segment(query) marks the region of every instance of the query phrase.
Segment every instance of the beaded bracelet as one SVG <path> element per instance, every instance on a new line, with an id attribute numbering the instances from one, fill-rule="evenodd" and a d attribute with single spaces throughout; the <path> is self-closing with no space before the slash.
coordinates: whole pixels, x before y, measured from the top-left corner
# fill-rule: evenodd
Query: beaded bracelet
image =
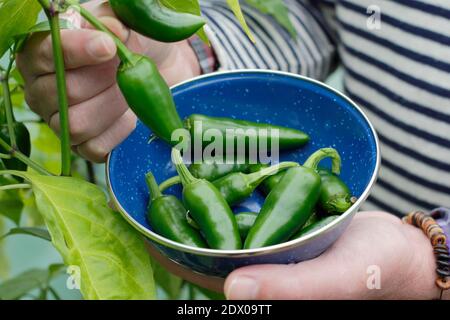
<path id="1" fill-rule="evenodd" d="M 420 211 L 413 211 L 403 218 L 404 222 L 422 229 L 430 240 L 432 245 L 437 264 L 436 273 L 437 275 L 436 284 L 441 290 L 441 299 L 444 291 L 450 289 L 450 257 L 449 246 L 447 242 L 447 237 L 443 229 L 435 219 L 441 218 L 440 213 L 441 215 L 443 209 L 437 209 L 428 215 Z"/>

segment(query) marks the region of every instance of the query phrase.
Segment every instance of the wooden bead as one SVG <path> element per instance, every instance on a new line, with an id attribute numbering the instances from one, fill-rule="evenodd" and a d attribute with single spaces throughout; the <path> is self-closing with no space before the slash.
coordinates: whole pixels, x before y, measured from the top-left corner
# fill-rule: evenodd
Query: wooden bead
<path id="1" fill-rule="evenodd" d="M 436 281 L 437 286 L 442 289 L 445 290 L 446 290 L 450 289 L 450 280 L 447 278 L 438 278 Z"/>

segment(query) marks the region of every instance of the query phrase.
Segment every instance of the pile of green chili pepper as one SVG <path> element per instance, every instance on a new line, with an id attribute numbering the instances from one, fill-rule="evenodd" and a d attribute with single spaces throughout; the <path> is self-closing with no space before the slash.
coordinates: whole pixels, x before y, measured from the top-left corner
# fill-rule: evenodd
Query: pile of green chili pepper
<path id="1" fill-rule="evenodd" d="M 148 174 L 147 179 L 151 195 L 148 214 L 148 220 L 154 231 L 174 241 L 193 246 L 227 250 L 250 249 L 268 246 L 299 238 L 315 231 L 331 223 L 342 213 L 349 209 L 355 200 L 346 184 L 338 177 L 341 167 L 341 159 L 337 151 L 331 148 L 325 148 L 315 151 L 302 166 L 295 162 L 282 162 L 274 166 L 263 165 L 202 163 L 192 165 L 188 168 L 183 162 L 180 151 L 172 149 L 172 159 L 178 174 L 157 186 L 153 176 Z M 267 196 L 260 212 L 241 212 L 233 214 L 232 208 L 250 196 L 258 188 Z M 181 184 L 183 189 L 181 202 L 173 196 L 163 196 L 162 192 L 177 184 Z M 324 158 L 332 158 L 332 171 L 317 167 Z M 171 204 L 164 206 L 158 203 L 165 203 Z M 198 241 L 199 237 L 205 242 Z"/>

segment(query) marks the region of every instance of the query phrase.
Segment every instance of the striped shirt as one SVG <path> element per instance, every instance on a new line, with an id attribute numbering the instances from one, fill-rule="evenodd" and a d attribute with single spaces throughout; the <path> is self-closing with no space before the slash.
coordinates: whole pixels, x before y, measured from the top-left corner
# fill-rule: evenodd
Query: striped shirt
<path id="1" fill-rule="evenodd" d="M 347 94 L 362 107 L 379 133 L 382 155 L 382 166 L 379 179 L 363 209 L 370 210 L 384 210 L 400 215 L 416 209 L 427 210 L 440 206 L 450 207 L 450 0 L 286 0 L 292 22 L 299 36 L 295 40 L 272 18 L 244 4 L 243 11 L 257 42 L 253 45 L 244 33 L 224 1 L 209 0 L 203 2 L 203 13 L 210 23 L 208 31 L 217 65 L 223 70 L 242 68 L 258 68 L 288 71 L 324 81 L 339 63 L 344 67 L 344 87 Z M 214 61 L 209 54 L 208 61 Z"/>

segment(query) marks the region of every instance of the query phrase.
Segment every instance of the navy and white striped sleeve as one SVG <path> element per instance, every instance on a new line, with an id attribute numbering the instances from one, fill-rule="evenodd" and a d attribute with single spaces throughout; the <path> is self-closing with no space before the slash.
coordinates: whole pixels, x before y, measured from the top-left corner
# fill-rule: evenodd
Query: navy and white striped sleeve
<path id="1" fill-rule="evenodd" d="M 346 93 L 363 108 L 377 129 L 381 144 L 382 158 L 382 166 L 379 179 L 366 205 L 366 209 L 381 209 L 402 215 L 416 209 L 428 210 L 440 206 L 450 206 L 450 2 L 445 0 L 323 0 L 328 8 L 335 2 L 335 24 L 339 39 L 339 54 L 345 70 L 344 82 Z M 379 25 L 373 23 L 374 14 L 379 14 Z"/>
<path id="2" fill-rule="evenodd" d="M 297 39 L 293 39 L 288 32 L 284 29 L 271 17 L 241 2 L 242 8 L 248 24 L 256 39 L 256 43 L 251 42 L 227 5 L 225 1 L 217 0 L 202 1 L 202 8 L 203 14 L 208 20 L 207 32 L 213 48 L 221 70 L 240 69 L 248 69 L 253 68 L 286 71 L 319 79 L 325 79 L 335 66 L 336 51 L 333 39 L 326 27 L 323 18 L 318 10 L 306 1 L 297 1 L 291 0 L 285 1 L 289 8 L 290 16 L 298 35 Z"/>

